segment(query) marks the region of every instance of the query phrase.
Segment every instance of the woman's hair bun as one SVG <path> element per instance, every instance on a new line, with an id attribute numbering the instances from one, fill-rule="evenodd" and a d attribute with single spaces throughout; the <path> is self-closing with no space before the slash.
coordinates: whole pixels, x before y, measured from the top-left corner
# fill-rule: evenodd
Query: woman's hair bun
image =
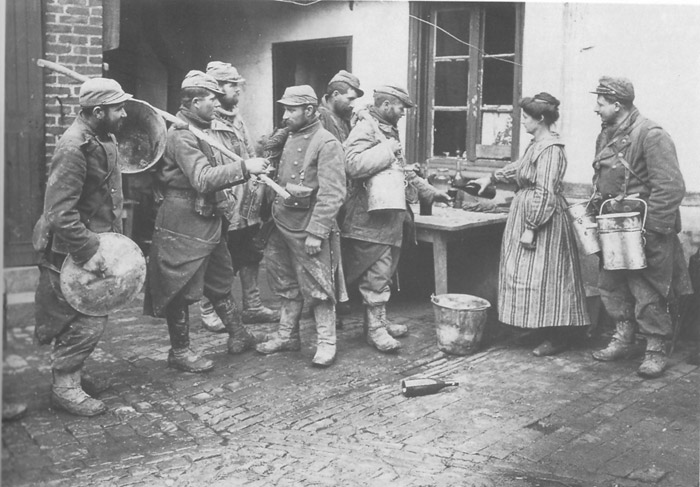
<path id="1" fill-rule="evenodd" d="M 537 94 L 532 98 L 536 101 L 542 101 L 552 105 L 556 108 L 558 108 L 560 104 L 560 101 L 556 98 L 550 94 L 545 92 L 542 92 Z"/>

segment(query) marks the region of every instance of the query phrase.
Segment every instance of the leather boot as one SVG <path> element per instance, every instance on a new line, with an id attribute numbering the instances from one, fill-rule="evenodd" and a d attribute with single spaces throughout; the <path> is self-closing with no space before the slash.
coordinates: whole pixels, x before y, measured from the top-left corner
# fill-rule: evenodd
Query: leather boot
<path id="1" fill-rule="evenodd" d="M 600 361 L 613 361 L 622 358 L 630 358 L 640 351 L 635 345 L 635 330 L 634 323 L 627 320 L 616 323 L 616 331 L 606 348 L 592 353 L 593 358 Z"/>
<path id="2" fill-rule="evenodd" d="M 168 365 L 173 368 L 187 372 L 197 373 L 206 372 L 212 370 L 214 366 L 212 361 L 196 354 L 190 347 L 189 332 L 189 318 L 188 305 L 181 303 L 171 303 L 168 307 L 166 314 L 166 319 L 170 336 L 171 348 L 168 355 Z"/>
<path id="3" fill-rule="evenodd" d="M 256 350 L 261 353 L 268 354 L 283 351 L 300 351 L 299 322 L 303 307 L 303 301 L 298 301 L 281 298 L 281 315 L 279 325 L 277 331 L 272 334 L 268 340 L 256 346 Z"/>
<path id="4" fill-rule="evenodd" d="M 209 331 L 216 333 L 222 333 L 226 332 L 226 328 L 219 317 L 216 313 L 211 303 L 208 299 L 204 298 L 200 301 L 200 314 L 203 327 Z"/>
<path id="5" fill-rule="evenodd" d="M 640 377 L 647 378 L 656 378 L 661 376 L 667 365 L 666 348 L 666 343 L 664 339 L 660 337 L 656 337 L 648 336 L 645 355 L 644 359 L 637 372 Z"/>
<path id="6" fill-rule="evenodd" d="M 61 409 L 75 415 L 89 417 L 98 415 L 107 411 L 107 407 L 103 402 L 93 398 L 86 394 L 80 386 L 81 374 L 80 368 L 69 373 L 53 370 L 53 383 L 51 397 L 51 403 L 54 408 Z"/>
<path id="7" fill-rule="evenodd" d="M 403 324 L 394 323 L 388 320 L 386 316 L 386 307 L 382 306 L 380 310 L 381 315 L 380 319 L 384 325 L 387 331 L 392 337 L 397 338 L 405 336 L 408 334 L 408 327 Z"/>
<path id="8" fill-rule="evenodd" d="M 245 324 L 268 323 L 278 322 L 280 319 L 280 313 L 262 305 L 258 283 L 259 265 L 255 264 L 248 266 L 242 266 L 239 272 L 242 289 L 243 303 L 242 320 Z"/>
<path id="9" fill-rule="evenodd" d="M 229 335 L 227 346 L 229 354 L 239 354 L 253 347 L 255 343 L 255 339 L 242 324 L 240 313 L 233 298 L 230 295 L 222 299 L 215 301 L 212 303 L 216 312 L 221 319 Z"/>
<path id="10" fill-rule="evenodd" d="M 316 324 L 317 334 L 317 349 L 314 357 L 312 361 L 312 365 L 320 367 L 328 367 L 335 361 L 336 349 L 335 307 L 333 303 L 329 301 L 323 301 L 315 306 L 313 310 Z"/>
<path id="11" fill-rule="evenodd" d="M 381 352 L 388 353 L 397 351 L 402 346 L 399 342 L 390 336 L 382 319 L 385 314 L 385 309 L 383 304 L 378 306 L 366 306 L 365 311 L 366 315 L 367 333 L 366 339 L 368 344 L 374 347 Z"/>

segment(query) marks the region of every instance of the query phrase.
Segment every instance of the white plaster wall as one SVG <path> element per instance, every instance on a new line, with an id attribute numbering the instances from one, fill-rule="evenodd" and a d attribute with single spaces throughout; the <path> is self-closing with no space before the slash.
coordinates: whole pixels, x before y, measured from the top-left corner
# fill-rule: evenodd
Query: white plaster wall
<path id="1" fill-rule="evenodd" d="M 557 128 L 566 140 L 570 163 L 566 178 L 570 182 L 589 182 L 596 135 L 600 130 L 600 120 L 594 112 L 595 96 L 589 93 L 596 85 L 600 75 L 608 74 L 629 77 L 635 85 L 636 98 L 635 103 L 643 114 L 659 123 L 669 132 L 675 143 L 688 190 L 700 191 L 700 138 L 698 130 L 698 115 L 700 111 L 700 34 L 700 5 L 624 4 L 593 4 L 579 3 L 561 4 L 527 3 L 525 10 L 523 77 L 523 94 L 529 95 L 542 91 L 549 91 L 560 99 L 562 116 Z M 529 137 L 525 134 L 521 148 L 525 147 Z"/>
<path id="2" fill-rule="evenodd" d="M 359 102 L 370 102 L 373 87 L 383 84 L 407 85 L 408 59 L 408 2 L 354 2 L 352 11 L 348 1 L 321 2 L 307 7 L 276 2 L 261 1 L 232 7 L 220 2 L 207 20 L 208 32 L 219 32 L 218 38 L 205 40 L 206 51 L 212 59 L 230 62 L 237 67 L 247 81 L 241 105 L 241 111 L 254 137 L 269 133 L 273 127 L 272 112 L 272 43 L 345 36 L 352 36 L 352 70 L 360 79 L 365 95 Z M 405 135 L 405 124 L 400 126 Z M 232 13 L 239 8 L 237 16 Z"/>

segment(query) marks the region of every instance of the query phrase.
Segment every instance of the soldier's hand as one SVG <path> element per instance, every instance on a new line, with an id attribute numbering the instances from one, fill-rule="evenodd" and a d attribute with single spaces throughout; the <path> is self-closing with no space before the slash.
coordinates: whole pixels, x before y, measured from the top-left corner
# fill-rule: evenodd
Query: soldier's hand
<path id="1" fill-rule="evenodd" d="M 321 251 L 321 247 L 323 240 L 313 235 L 307 235 L 305 242 L 305 249 L 307 254 L 312 256 L 317 254 Z"/>
<path id="2" fill-rule="evenodd" d="M 269 163 L 268 159 L 257 157 L 248 159 L 244 162 L 249 173 L 254 174 L 260 174 L 265 172 Z"/>
<path id="3" fill-rule="evenodd" d="M 99 247 L 97 251 L 88 261 L 84 263 L 82 267 L 87 271 L 95 274 L 99 276 L 104 277 L 105 272 L 107 268 L 105 259 Z"/>

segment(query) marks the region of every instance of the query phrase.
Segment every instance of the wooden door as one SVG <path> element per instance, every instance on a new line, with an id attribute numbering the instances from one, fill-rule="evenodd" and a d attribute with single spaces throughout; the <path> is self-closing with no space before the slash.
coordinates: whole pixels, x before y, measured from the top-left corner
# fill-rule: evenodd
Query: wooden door
<path id="1" fill-rule="evenodd" d="M 4 267 L 31 265 L 36 263 L 37 256 L 30 243 L 33 227 L 42 210 L 46 162 L 45 157 L 43 75 L 41 69 L 36 66 L 36 60 L 42 56 L 42 21 L 41 0 L 7 0 L 6 6 L 5 123 L 5 138 Z"/>

